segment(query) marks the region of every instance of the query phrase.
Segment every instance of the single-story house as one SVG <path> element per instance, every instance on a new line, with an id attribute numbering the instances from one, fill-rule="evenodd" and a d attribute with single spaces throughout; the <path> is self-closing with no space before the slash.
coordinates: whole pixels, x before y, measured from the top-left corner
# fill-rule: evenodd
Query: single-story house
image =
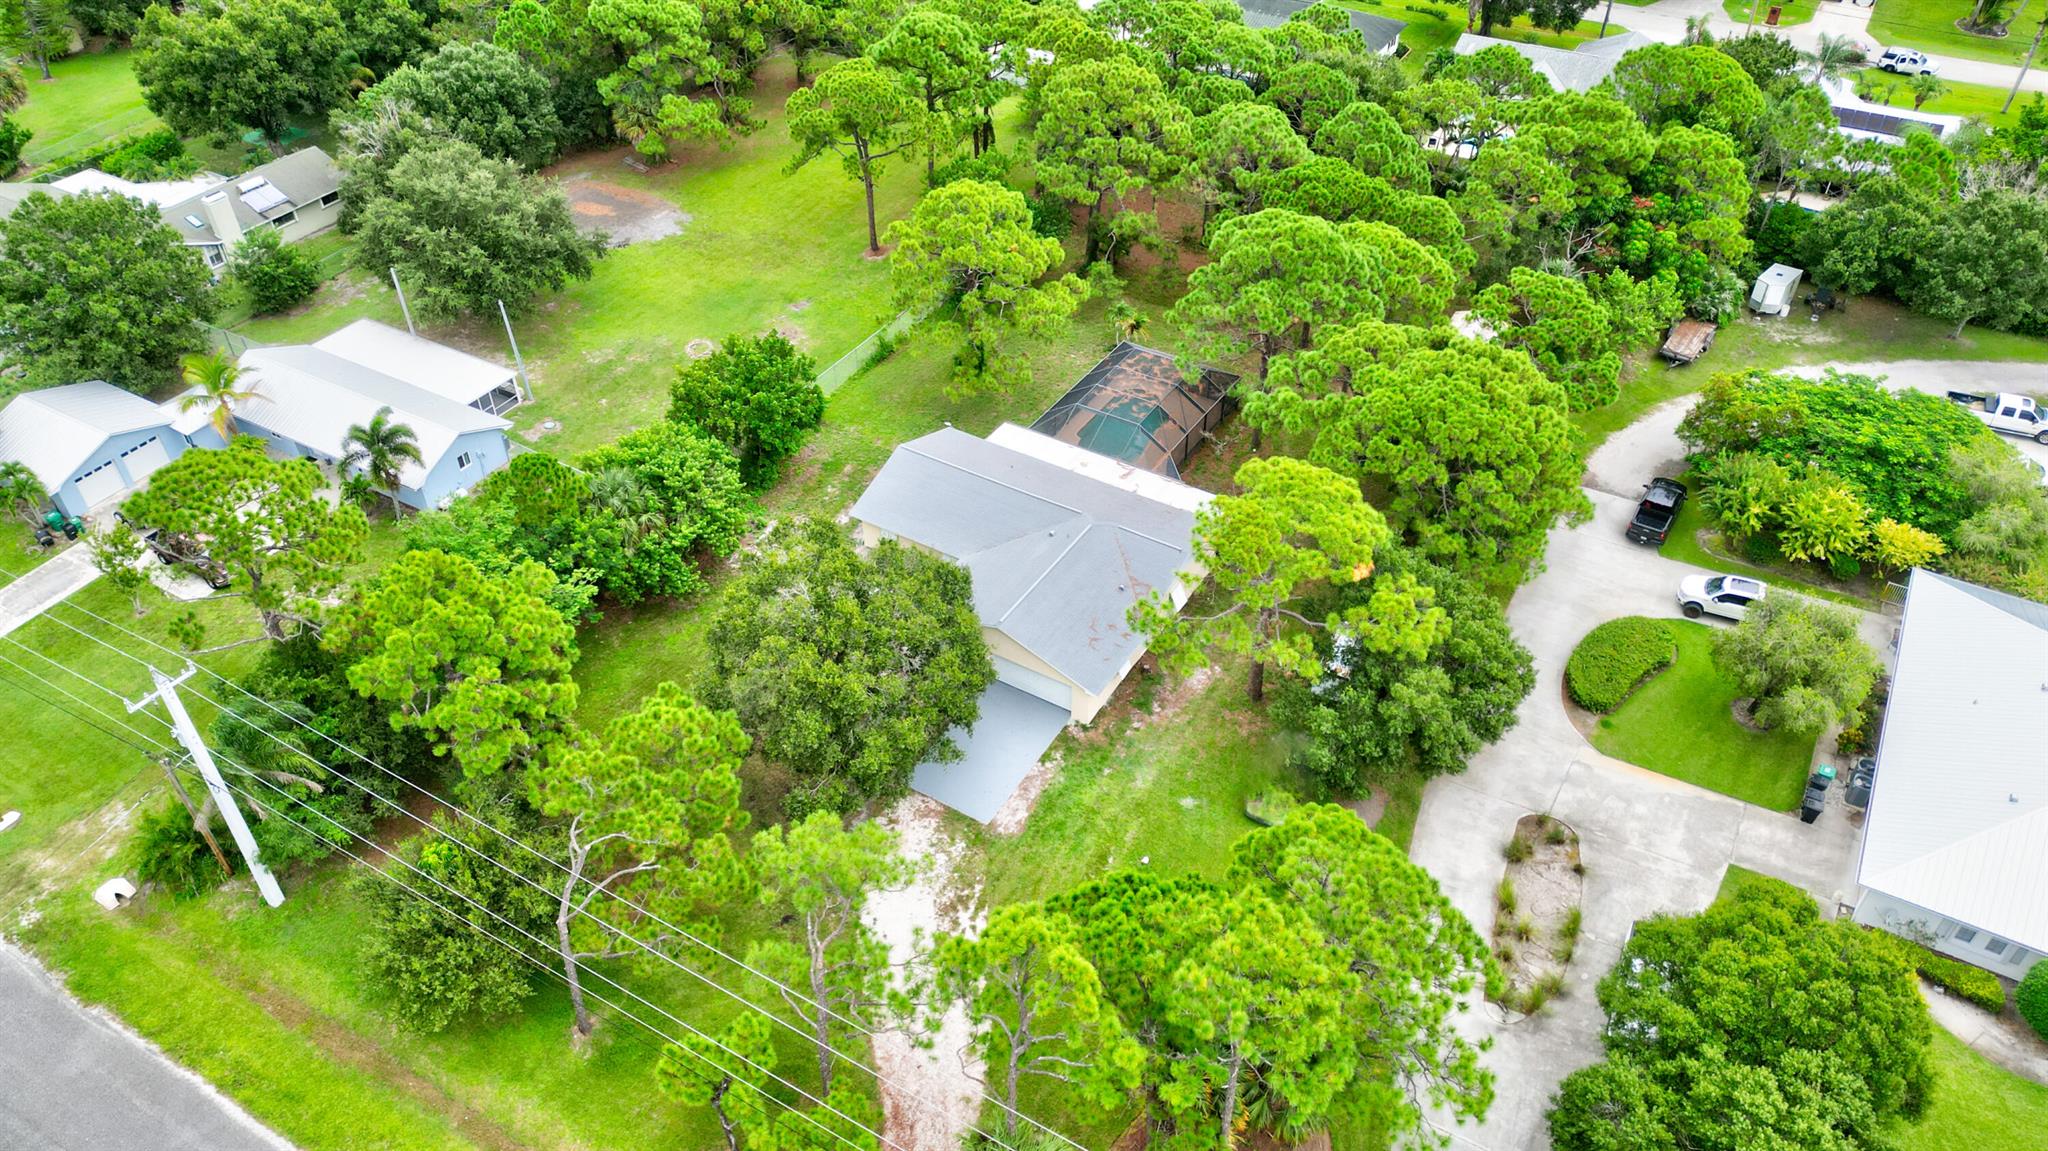
<path id="1" fill-rule="evenodd" d="M 1528 59 L 1538 75 L 1542 76 L 1558 91 L 1586 92 L 1605 81 L 1625 54 L 1654 42 L 1640 33 L 1627 32 L 1597 40 L 1581 43 L 1575 50 L 1568 50 L 1466 33 L 1461 34 L 1453 47 L 1457 55 L 1469 56 L 1493 47 L 1507 47 Z"/>
<path id="2" fill-rule="evenodd" d="M 1940 139 L 1947 139 L 1964 124 L 1966 117 L 1931 113 L 1912 108 L 1870 103 L 1856 96 L 1852 83 L 1841 78 L 1822 81 L 1837 120 L 1839 133 L 1850 140 L 1874 140 L 1890 144 L 1900 143 L 1910 131 L 1925 130 Z"/>
<path id="3" fill-rule="evenodd" d="M 0 412 L 0 460 L 22 462 L 38 477 L 58 510 L 79 517 L 125 497 L 161 466 L 180 455 L 188 445 L 165 408 L 103 381 L 88 381 L 18 394 Z"/>
<path id="4" fill-rule="evenodd" d="M 1404 21 L 1350 9 L 1348 16 L 1351 29 L 1359 34 L 1372 52 L 1385 56 L 1395 55 L 1399 48 L 1399 36 L 1406 26 Z M 1312 5 L 1305 0 L 1236 0 L 1243 12 L 1245 25 L 1252 28 L 1278 27 Z"/>
<path id="5" fill-rule="evenodd" d="M 470 407 L 493 414 L 502 414 L 527 398 L 515 370 L 371 319 L 361 319 L 316 342 L 311 346 Z"/>
<path id="6" fill-rule="evenodd" d="M 159 206 L 166 221 L 179 231 L 186 244 L 197 249 L 217 279 L 222 273 L 235 246 L 248 233 L 265 226 L 275 228 L 284 242 L 296 242 L 335 226 L 340 216 L 341 172 L 332 159 L 320 148 L 306 148 L 255 168 L 232 180 L 224 181 Z"/>
<path id="7" fill-rule="evenodd" d="M 382 407 L 392 408 L 391 421 L 411 428 L 422 458 L 420 464 L 406 463 L 400 471 L 398 501 L 417 509 L 442 507 L 509 462 L 508 419 L 465 404 L 314 346 L 253 347 L 240 357 L 241 385 L 257 395 L 233 405 L 237 431 L 269 440 L 273 453 L 311 458 L 333 468 L 348 450 L 345 442 L 350 426 L 367 425 Z M 221 447 L 208 410 L 179 411 L 182 396 L 163 407 L 197 447 Z"/>
<path id="8" fill-rule="evenodd" d="M 995 662 L 996 680 L 983 699 L 982 717 L 971 732 L 954 733 L 966 756 L 958 763 L 920 765 L 912 786 L 977 819 L 990 819 L 1064 725 L 1091 722 L 1145 651 L 1144 639 L 1126 622 L 1130 607 L 1157 591 L 1180 607 L 1203 576 L 1191 546 L 1196 514 L 1211 496 L 1164 476 L 1012 424 L 983 439 L 949 427 L 899 446 L 851 510 L 863 545 L 894 539 L 959 563 L 972 574 L 976 609 Z"/>
<path id="9" fill-rule="evenodd" d="M 117 193 L 161 209 L 187 200 L 224 183 L 225 178 L 216 173 L 206 172 L 185 179 L 170 181 L 132 181 L 89 167 L 53 181 L 47 187 L 72 195 Z"/>
<path id="10" fill-rule="evenodd" d="M 1855 921 L 1920 940 L 1936 950 L 2009 977 L 2019 978 L 2048 952 L 2048 707 L 2048 606 L 1918 569 L 1909 578 L 1859 864 Z"/>

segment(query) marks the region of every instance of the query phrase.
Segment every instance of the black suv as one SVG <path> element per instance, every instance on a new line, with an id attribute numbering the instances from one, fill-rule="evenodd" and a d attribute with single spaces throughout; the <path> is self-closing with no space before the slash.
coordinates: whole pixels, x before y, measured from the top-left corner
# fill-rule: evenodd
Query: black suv
<path id="1" fill-rule="evenodd" d="M 1666 539 L 1684 501 L 1687 491 L 1686 487 L 1678 481 L 1659 476 L 1649 483 L 1626 532 L 1626 538 L 1633 542 L 1660 546 Z"/>

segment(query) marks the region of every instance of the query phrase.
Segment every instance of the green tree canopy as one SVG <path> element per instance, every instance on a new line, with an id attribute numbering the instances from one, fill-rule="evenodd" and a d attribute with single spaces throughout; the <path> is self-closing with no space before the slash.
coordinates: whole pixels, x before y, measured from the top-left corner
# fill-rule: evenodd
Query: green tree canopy
<path id="1" fill-rule="evenodd" d="M 135 72 L 150 109 L 186 136 L 228 132 L 245 126 L 259 130 L 273 143 L 281 140 L 294 117 L 319 117 L 346 99 L 358 60 L 336 7 L 324 0 L 224 0 L 220 3 L 187 5 L 178 11 L 167 5 L 153 5 L 143 16 L 136 38 Z"/>
<path id="2" fill-rule="evenodd" d="M 1860 637 L 1856 612 L 1783 592 L 1753 604 L 1738 627 L 1715 633 L 1714 661 L 1736 684 L 1743 697 L 1752 700 L 1751 713 L 1759 727 L 1817 733 L 1842 717 L 1852 715 L 1868 695 L 1881 669 L 1875 656 Z"/>
<path id="3" fill-rule="evenodd" d="M 589 0 L 582 15 L 581 30 L 594 38 L 609 69 L 594 84 L 618 133 L 634 143 L 640 153 L 656 160 L 665 160 L 677 141 L 729 139 L 732 129 L 716 103 L 691 99 L 701 87 L 717 92 L 742 78 L 726 76 L 711 43 L 702 8 L 681 0 Z"/>
<path id="4" fill-rule="evenodd" d="M 489 43 L 454 41 L 416 63 L 395 70 L 359 98 L 354 116 L 370 115 L 376 106 L 387 103 L 403 105 L 424 118 L 435 131 L 472 144 L 487 157 L 512 161 L 530 170 L 548 163 L 559 153 L 563 132 L 546 76 L 512 51 Z"/>
<path id="5" fill-rule="evenodd" d="M 840 156 L 845 172 L 860 181 L 865 195 L 869 253 L 880 252 L 874 189 L 885 159 L 916 145 L 920 140 L 920 106 L 907 78 L 868 58 L 858 57 L 827 68 L 811 86 L 793 92 L 784 106 L 791 137 L 800 150 L 789 166 L 793 171 L 828 151 Z"/>
<path id="6" fill-rule="evenodd" d="M 1032 136 L 1037 177 L 1050 192 L 1089 210 L 1089 233 L 1084 262 L 1093 263 L 1101 254 L 1111 207 L 1136 190 L 1159 186 L 1175 179 L 1189 150 L 1189 120 L 1184 109 L 1168 95 L 1157 76 L 1126 58 L 1059 63 L 1039 96 L 1041 116 Z"/>
<path id="7" fill-rule="evenodd" d="M 579 234 L 563 193 L 553 183 L 523 173 L 514 163 L 486 158 L 475 146 L 457 139 L 430 143 L 408 152 L 388 170 L 385 195 L 360 212 L 356 261 L 360 266 L 381 271 L 396 266 L 415 306 L 428 315 L 494 314 L 499 302 L 516 312 L 531 307 L 534 296 L 591 276 L 603 249 L 601 241 Z"/>
<path id="8" fill-rule="evenodd" d="M 323 645 L 347 661 L 347 681 L 359 694 L 391 705 L 390 724 L 396 730 L 416 729 L 435 739 L 435 754 L 453 756 L 468 779 L 482 778 L 515 764 L 531 763 L 561 733 L 574 712 L 578 692 L 569 672 L 576 656 L 573 629 L 544 598 L 554 577 L 538 564 L 524 563 L 497 577 L 484 575 L 470 560 L 431 550 L 403 553 L 336 611 L 323 634 Z"/>
<path id="9" fill-rule="evenodd" d="M 1506 281 L 1486 287 L 1473 298 L 1472 314 L 1492 327 L 1500 344 L 1525 350 L 1548 377 L 1565 384 L 1573 409 L 1581 411 L 1603 406 L 1617 398 L 1621 353 L 1626 350 L 1607 307 L 1593 296 L 1582 281 L 1528 268 L 1512 268 Z"/>
<path id="10" fill-rule="evenodd" d="M 1088 293 L 1084 284 L 1072 274 L 1044 283 L 1041 278 L 1065 259 L 1059 241 L 1035 234 L 1030 206 L 1018 191 L 981 180 L 956 180 L 933 190 L 920 201 L 910 217 L 891 226 L 890 274 L 898 306 L 936 316 L 934 323 L 959 332 L 966 345 L 956 354 L 949 394 L 960 395 L 985 389 L 1004 390 L 1029 380 L 1030 363 L 1022 353 L 1004 344 L 1017 336 L 1044 336 L 1065 322 Z"/>
<path id="11" fill-rule="evenodd" d="M 1321 123 L 1313 137 L 1313 149 L 1317 154 L 1345 160 L 1364 175 L 1377 177 L 1404 191 L 1423 193 L 1430 191 L 1430 174 L 1420 146 L 1382 105 L 1365 101 L 1354 101 Z"/>
<path id="12" fill-rule="evenodd" d="M 32 193 L 0 225 L 0 352 L 37 384 L 65 384 L 98 378 L 139 393 L 149 393 L 167 381 L 182 355 L 203 346 L 203 324 L 214 316 L 216 304 L 210 278 L 202 262 L 152 206 L 112 193 L 55 198 Z"/>
<path id="13" fill-rule="evenodd" d="M 887 540 L 863 558 L 834 524 L 805 524 L 780 548 L 770 547 L 733 582 L 710 626 L 712 670 L 719 705 L 734 707 L 764 756 L 795 771 L 800 781 L 785 803 L 796 813 L 819 809 L 845 810 L 902 794 L 913 768 L 924 760 L 958 755 L 946 732 L 954 725 L 970 726 L 994 669 L 972 603 L 972 582 L 965 568 Z"/>
<path id="14" fill-rule="evenodd" d="M 748 484 L 759 489 L 772 482 L 785 459 L 792 457 L 823 417 L 825 399 L 816 381 L 816 363 L 777 331 L 754 337 L 729 336 L 711 355 L 678 365 L 670 390 L 669 419 L 702 430 L 732 451 Z"/>
<path id="15" fill-rule="evenodd" d="M 1290 167 L 1307 159 L 1311 152 L 1280 109 L 1267 104 L 1247 102 L 1229 104 L 1199 119 L 1193 133 L 1195 151 L 1187 174 L 1206 206 L 1233 213 L 1254 212 L 1260 208 L 1260 182 L 1265 173 Z"/>
<path id="16" fill-rule="evenodd" d="M 323 614 L 322 602 L 340 587 L 345 569 L 362 559 L 368 524 L 357 507 L 330 505 L 322 491 L 327 483 L 311 459 L 272 460 L 262 440 L 239 436 L 222 451 L 189 450 L 152 474 L 149 486 L 129 499 L 122 510 L 130 519 L 166 534 L 162 542 L 175 550 L 188 547 L 226 568 L 260 618 L 263 636 L 276 640 L 294 633 Z M 201 634 L 196 623 L 188 623 L 182 638 L 197 647 Z"/>
<path id="17" fill-rule="evenodd" d="M 1275 362 L 1270 391 L 1247 399 L 1244 416 L 1255 424 L 1311 434 L 1309 460 L 1387 491 L 1389 520 L 1426 555 L 1483 580 L 1521 581 L 1537 571 L 1550 527 L 1590 514 L 1579 480 L 1582 470 L 1563 387 L 1547 378 L 1519 351 L 1448 334 L 1386 324 L 1368 323 L 1325 331 L 1315 347 Z"/>
<path id="18" fill-rule="evenodd" d="M 1738 61 L 1712 46 L 1701 44 L 1682 45 L 1652 44 L 1632 50 L 1622 57 L 1603 85 L 1656 132 L 1673 123 L 1710 129 L 1735 138 L 1746 138 L 1765 110 L 1763 93 Z"/>

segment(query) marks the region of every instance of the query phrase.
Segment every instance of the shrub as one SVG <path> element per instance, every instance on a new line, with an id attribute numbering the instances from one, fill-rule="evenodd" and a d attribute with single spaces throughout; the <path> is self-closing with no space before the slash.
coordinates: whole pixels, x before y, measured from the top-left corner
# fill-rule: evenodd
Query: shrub
<path id="1" fill-rule="evenodd" d="M 2016 988 L 2014 999 L 2018 1012 L 2043 1039 L 2048 1039 L 2048 962 L 2037 962 Z"/>
<path id="2" fill-rule="evenodd" d="M 246 293 L 252 311 L 260 315 L 281 312 L 306 300 L 318 287 L 320 278 L 314 263 L 294 247 L 284 245 L 274 229 L 264 229 L 247 235 L 235 248 L 232 264 L 232 275 Z"/>
<path id="3" fill-rule="evenodd" d="M 159 128 L 133 138 L 98 160 L 98 168 L 110 175 L 137 182 L 181 178 L 195 174 L 199 162 L 186 154 L 183 144 L 176 132 L 168 128 Z"/>
<path id="4" fill-rule="evenodd" d="M 1518 834 L 1510 839 L 1503 848 L 1503 855 L 1508 863 L 1520 863 L 1525 861 L 1530 857 L 1532 850 L 1530 842 Z"/>
<path id="5" fill-rule="evenodd" d="M 181 803 L 172 801 L 146 814 L 140 820 L 132 843 L 137 876 L 145 883 L 157 885 L 175 897 L 186 898 L 200 895 L 223 880 L 218 862 L 194 827 L 192 817 Z"/>
<path id="6" fill-rule="evenodd" d="M 1676 638 L 1666 622 L 1642 617 L 1624 617 L 1601 624 L 1580 641 L 1567 663 L 1566 682 L 1573 700 L 1591 712 L 1604 713 L 1613 711 L 1648 677 L 1670 665 L 1676 657 Z"/>
<path id="7" fill-rule="evenodd" d="M 1063 241 L 1073 233 L 1073 221 L 1071 211 L 1065 200 L 1055 194 L 1049 192 L 1029 201 L 1032 218 L 1032 229 L 1037 235 Z"/>
<path id="8" fill-rule="evenodd" d="M 1497 888 L 1497 903 L 1500 913 L 1504 916 L 1512 916 L 1518 908 L 1516 891 L 1512 879 L 1504 877 Z"/>
<path id="9" fill-rule="evenodd" d="M 0 178 L 9 175 L 18 164 L 22 153 L 33 133 L 6 116 L 0 114 Z"/>
<path id="10" fill-rule="evenodd" d="M 1901 959 L 1921 976 L 1946 991 L 1993 1013 L 2002 1012 L 2006 1001 L 2004 987 L 1998 978 L 1987 971 L 1964 962 L 1938 953 L 1914 941 L 1885 933 L 1879 933 L 1893 942 Z"/>

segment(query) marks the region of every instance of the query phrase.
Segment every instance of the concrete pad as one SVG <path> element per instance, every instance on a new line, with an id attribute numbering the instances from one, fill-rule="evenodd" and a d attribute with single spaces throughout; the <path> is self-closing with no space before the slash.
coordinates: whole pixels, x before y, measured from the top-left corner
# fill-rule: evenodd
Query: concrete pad
<path id="1" fill-rule="evenodd" d="M 984 824 L 994 817 L 1069 720 L 1069 711 L 997 680 L 981 696 L 978 719 L 971 730 L 955 728 L 948 734 L 963 753 L 960 759 L 950 763 L 922 763 L 913 772 L 911 788 Z"/>
<path id="2" fill-rule="evenodd" d="M 0 588 L 0 635 L 9 634 L 98 578 L 99 572 L 92 562 L 90 550 L 82 539 L 73 543 L 35 568 Z"/>

